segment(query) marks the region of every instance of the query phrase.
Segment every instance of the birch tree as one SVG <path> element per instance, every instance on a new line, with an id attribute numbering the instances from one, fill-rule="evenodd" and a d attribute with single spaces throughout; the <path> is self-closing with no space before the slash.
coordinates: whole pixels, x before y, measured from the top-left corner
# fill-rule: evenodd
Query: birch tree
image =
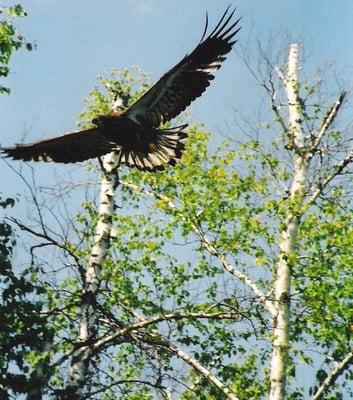
<path id="1" fill-rule="evenodd" d="M 305 152 L 305 138 L 301 123 L 301 105 L 299 100 L 298 59 L 298 44 L 291 44 L 289 51 L 286 77 L 284 83 L 288 101 L 288 122 L 286 128 L 288 137 L 294 149 L 293 164 L 293 176 L 289 191 L 290 204 L 284 226 L 279 239 L 279 259 L 276 268 L 274 291 L 273 340 L 273 351 L 270 369 L 270 380 L 271 384 L 270 399 L 278 400 L 284 398 L 286 392 L 285 387 L 287 356 L 289 344 L 289 320 L 291 289 L 291 282 L 290 260 L 294 252 L 305 192 L 305 183 L 307 179 L 308 158 Z"/>
<path id="2" fill-rule="evenodd" d="M 77 340 L 77 347 L 82 351 L 77 351 L 72 358 L 69 376 L 69 385 L 66 394 L 68 398 L 79 397 L 78 394 L 85 385 L 89 372 L 90 363 L 94 355 L 91 344 L 97 339 L 97 326 L 98 322 L 97 313 L 97 299 L 99 287 L 99 276 L 102 265 L 107 253 L 111 236 L 112 221 L 115 210 L 115 191 L 119 183 L 117 170 L 120 163 L 119 153 L 111 153 L 103 157 L 102 165 L 103 175 L 102 173 L 100 192 L 100 199 L 98 211 L 98 220 L 92 248 L 88 264 L 84 274 L 83 289 L 80 310 L 80 323 L 79 332 Z"/>
<path id="3" fill-rule="evenodd" d="M 218 266 L 226 275 L 231 274 L 241 287 L 233 293 L 238 304 L 245 304 L 244 299 L 240 302 L 239 293 L 247 293 L 247 300 L 259 307 L 261 317 L 248 311 L 247 315 L 256 327 L 253 332 L 246 332 L 245 337 L 258 337 L 259 332 L 265 332 L 268 342 L 257 355 L 257 374 L 268 362 L 269 398 L 274 399 L 311 397 L 322 398 L 331 392 L 333 397 L 338 396 L 335 384 L 340 376 L 343 381 L 342 394 L 346 399 L 351 395 L 349 366 L 351 358 L 351 313 L 349 309 L 350 277 L 351 263 L 349 246 L 344 250 L 338 242 L 351 241 L 351 204 L 347 196 L 350 192 L 349 168 L 353 158 L 349 128 L 341 131 L 337 128 L 341 109 L 347 95 L 343 89 L 331 103 L 325 106 L 319 93 L 320 81 L 316 86 L 300 80 L 298 44 L 291 44 L 285 68 L 274 66 L 266 59 L 267 79 L 259 81 L 269 95 L 270 107 L 280 130 L 270 149 L 259 143 L 259 127 L 255 139 L 243 144 L 241 148 L 210 158 L 198 147 L 196 159 L 186 173 L 184 167 L 192 151 L 189 147 L 183 162 L 163 184 L 153 176 L 145 179 L 152 188 L 141 191 L 157 200 L 157 205 L 173 219 L 186 237 L 195 237 L 199 242 L 201 252 L 205 252 L 217 260 Z M 215 369 L 219 375 L 233 367 L 235 384 L 231 387 L 240 398 L 258 398 L 250 390 L 254 390 L 245 374 L 239 377 L 237 373 L 244 361 L 232 367 L 222 360 Z M 300 375 L 300 361 L 311 366 L 312 382 L 309 389 L 296 380 Z M 255 392 L 259 399 L 265 396 L 266 376 Z M 242 347 L 239 340 L 234 343 L 236 359 Z M 208 346 L 207 351 L 215 366 L 215 355 Z M 276 133 L 276 126 L 265 123 L 260 126 L 271 127 Z M 203 380 L 199 391 L 206 391 Z M 210 261 L 207 268 L 215 268 L 215 264 Z M 315 350 L 302 350 L 305 345 Z M 326 311 L 320 316 L 319 308 Z M 250 385 L 246 388 L 240 386 L 245 383 Z M 331 232 L 335 239 L 331 238 L 327 231 Z"/>
<path id="4" fill-rule="evenodd" d="M 40 398 L 139 399 L 289 399 L 349 399 L 352 395 L 352 267 L 353 221 L 350 174 L 353 157 L 350 126 L 344 126 L 344 104 L 349 96 L 345 91 L 338 92 L 334 98 L 322 98 L 322 80 L 311 83 L 303 76 L 299 44 L 291 44 L 282 67 L 265 60 L 265 74 L 255 76 L 265 90 L 271 114 L 258 123 L 229 133 L 230 139 L 216 147 L 210 145 L 210 136 L 198 125 L 191 125 L 183 158 L 176 166 L 153 174 L 119 168 L 119 185 L 116 196 L 111 196 L 118 178 L 105 160 L 102 180 L 97 178 L 102 172 L 100 165 L 88 164 L 89 182 L 58 183 L 54 191 L 43 190 L 33 194 L 39 222 L 33 227 L 12 217 L 12 223 L 31 238 L 30 255 L 39 272 L 32 279 L 40 281 L 45 288 L 41 302 L 47 306 L 40 312 L 53 337 L 49 352 L 38 350 L 23 359 L 32 374 L 42 370 L 41 357 L 46 356 L 44 380 L 42 374 Z M 113 79 L 100 79 L 103 86 L 125 105 L 147 87 L 144 74 L 132 77 L 130 70 L 123 70 Z M 97 87 L 92 93 L 82 120 L 109 111 L 113 99 Z M 83 187 L 87 190 L 87 199 L 77 215 L 67 208 L 70 193 Z M 58 190 L 64 209 L 51 208 L 50 199 Z M 102 194 L 96 205 L 94 194 L 98 185 Z M 53 249 L 55 257 L 48 260 L 49 249 Z M 58 218 L 66 213 L 66 223 Z"/>

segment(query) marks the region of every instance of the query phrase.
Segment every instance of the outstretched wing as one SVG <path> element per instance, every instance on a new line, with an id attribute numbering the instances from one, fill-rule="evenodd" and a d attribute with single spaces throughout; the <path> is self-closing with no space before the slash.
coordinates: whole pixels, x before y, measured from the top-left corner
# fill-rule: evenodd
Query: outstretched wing
<path id="1" fill-rule="evenodd" d="M 185 56 L 180 62 L 169 71 L 138 100 L 126 111 L 126 115 L 131 119 L 140 124 L 146 124 L 155 127 L 175 117 L 187 107 L 191 102 L 202 94 L 210 84 L 210 81 L 214 79 L 213 73 L 220 68 L 221 62 L 225 60 L 225 56 L 236 42 L 233 38 L 240 29 L 237 25 L 240 19 L 233 22 L 232 19 L 235 10 L 229 13 L 229 6 L 215 28 L 208 37 L 204 40 L 208 25 L 208 19 L 206 14 L 206 20 L 205 29 L 200 42 L 196 48 L 190 54 Z"/>
<path id="2" fill-rule="evenodd" d="M 16 160 L 33 161 L 52 161 L 66 163 L 72 163 L 85 160 L 103 155 L 113 150 L 114 146 L 100 132 L 96 127 L 90 129 L 72 132 L 56 137 L 31 144 L 21 145 L 1 149 L 2 152 Z"/>

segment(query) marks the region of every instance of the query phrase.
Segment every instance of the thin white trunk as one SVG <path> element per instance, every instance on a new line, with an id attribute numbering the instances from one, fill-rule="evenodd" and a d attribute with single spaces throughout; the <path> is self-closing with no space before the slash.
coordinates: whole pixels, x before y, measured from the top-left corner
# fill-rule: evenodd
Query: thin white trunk
<path id="1" fill-rule="evenodd" d="M 99 279 L 99 269 L 106 256 L 109 245 L 109 241 L 111 236 L 112 220 L 115 208 L 114 195 L 115 190 L 118 184 L 118 177 L 116 170 L 119 162 L 117 153 L 110 153 L 104 157 L 103 162 L 104 171 L 101 182 L 99 211 L 98 209 L 99 217 L 96 229 L 94 243 L 86 272 L 80 314 L 81 314 L 79 332 L 77 340 L 77 345 L 89 344 L 84 347 L 84 351 L 79 351 L 73 356 L 70 368 L 69 375 L 68 395 L 74 398 L 79 398 L 79 394 L 87 379 L 89 370 L 89 366 L 92 355 L 92 349 L 89 343 L 94 340 L 97 332 L 97 324 L 96 301 Z"/>
<path id="2" fill-rule="evenodd" d="M 292 140 L 294 155 L 293 178 L 290 190 L 290 199 L 291 203 L 285 223 L 285 227 L 280 236 L 280 253 L 276 271 L 274 290 L 276 314 L 273 319 L 273 349 L 270 367 L 270 400 L 282 400 L 285 398 L 286 386 L 286 376 L 287 360 L 289 344 L 288 327 L 290 308 L 290 297 L 291 283 L 290 264 L 294 249 L 299 224 L 301 215 L 305 191 L 305 182 L 308 164 L 308 160 L 304 148 L 304 135 L 301 125 L 301 107 L 298 95 L 299 86 L 298 79 L 298 44 L 291 44 L 289 50 L 287 76 L 285 80 L 285 85 L 288 101 L 288 115 L 289 129 L 288 136 Z"/>

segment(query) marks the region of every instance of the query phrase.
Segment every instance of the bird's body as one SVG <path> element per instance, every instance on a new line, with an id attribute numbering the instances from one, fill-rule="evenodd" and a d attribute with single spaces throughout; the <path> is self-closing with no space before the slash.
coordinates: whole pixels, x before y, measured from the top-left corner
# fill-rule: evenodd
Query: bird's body
<path id="1" fill-rule="evenodd" d="M 138 124 L 123 113 L 118 112 L 114 112 L 107 115 L 102 115 L 94 119 L 93 122 L 95 124 L 100 128 L 103 135 L 106 139 L 112 143 L 116 143 L 117 148 L 122 147 L 127 151 L 137 151 L 145 153 L 149 153 L 149 144 L 153 142 L 155 133 L 153 127 Z"/>
<path id="2" fill-rule="evenodd" d="M 187 136 L 182 130 L 186 125 L 175 128 L 167 129 L 157 129 L 150 125 L 137 123 L 124 112 L 115 112 L 107 115 L 100 115 L 92 121 L 99 128 L 102 135 L 109 143 L 114 144 L 117 151 L 122 150 L 124 162 L 128 165 L 137 167 L 138 169 L 151 171 L 164 169 L 163 164 L 175 164 L 175 158 L 180 158 L 185 145 L 179 141 Z"/>
<path id="3" fill-rule="evenodd" d="M 187 135 L 183 130 L 187 125 L 166 129 L 159 129 L 160 125 L 171 120 L 182 112 L 190 103 L 204 92 L 214 78 L 213 72 L 220 68 L 221 63 L 236 41 L 232 40 L 240 28 L 235 29 L 238 21 L 232 22 L 234 11 L 228 14 L 228 7 L 216 27 L 204 41 L 208 25 L 208 19 L 200 42 L 191 53 L 187 55 L 125 111 L 121 112 L 112 112 L 107 115 L 100 115 L 92 120 L 93 128 L 68 133 L 64 135 L 41 141 L 32 144 L 18 145 L 1 149 L 6 155 L 15 159 L 39 161 L 50 161 L 67 163 L 81 161 L 100 156 L 112 151 L 120 151 L 122 155 L 122 161 L 129 166 L 148 171 L 162 170 L 165 164 L 175 164 L 180 157 L 184 148 L 182 141 Z"/>

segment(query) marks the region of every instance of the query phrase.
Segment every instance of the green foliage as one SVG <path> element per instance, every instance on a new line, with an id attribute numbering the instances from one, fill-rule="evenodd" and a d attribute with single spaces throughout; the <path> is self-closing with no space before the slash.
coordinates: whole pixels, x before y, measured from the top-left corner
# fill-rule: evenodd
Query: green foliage
<path id="1" fill-rule="evenodd" d="M 29 371 L 39 363 L 47 363 L 48 355 L 43 350 L 43 344 L 52 340 L 52 330 L 46 324 L 46 317 L 42 313 L 43 305 L 40 297 L 44 292 L 44 288 L 33 278 L 39 271 L 34 267 L 27 268 L 20 272 L 15 272 L 11 259 L 15 243 L 11 226 L 5 221 L 0 224 L 0 294 L 1 298 L 0 307 L 1 322 L 0 341 L 0 397 L 7 400 L 12 395 L 17 395 L 27 392 L 37 381 L 38 377 Z M 0 201 L 0 207 L 5 208 L 14 205 L 14 200 L 9 198 Z"/>
<path id="2" fill-rule="evenodd" d="M 7 274 L 11 269 L 11 257 L 15 243 L 15 242 L 12 236 L 12 230 L 10 225 L 5 221 L 0 222 L 0 274 Z M 0 196 L 0 208 L 4 209 L 8 207 L 12 207 L 14 204 L 14 199 L 8 198 L 2 199 Z"/>
<path id="3" fill-rule="evenodd" d="M 130 183 L 122 186 L 118 198 L 119 205 L 124 211 L 116 213 L 113 218 L 113 238 L 109 253 L 100 272 L 100 277 L 106 288 L 99 299 L 104 315 L 115 316 L 114 324 L 119 327 L 133 323 L 136 314 L 151 318 L 168 313 L 232 313 L 232 318 L 182 318 L 152 325 L 138 334 L 145 343 L 143 351 L 136 345 L 121 345 L 115 348 L 113 359 L 118 362 L 110 364 L 110 373 L 118 380 L 134 379 L 142 380 L 145 375 L 156 376 L 157 370 L 163 371 L 164 380 L 182 379 L 172 373 L 180 362 L 165 352 L 158 352 L 148 340 L 149 335 L 167 336 L 171 341 L 182 347 L 187 347 L 192 355 L 204 365 L 216 370 L 220 378 L 233 385 L 235 390 L 260 399 L 265 390 L 264 374 L 255 383 L 256 363 L 262 363 L 261 359 L 247 353 L 246 340 L 254 334 L 254 326 L 244 320 L 255 322 L 258 335 L 266 335 L 266 316 L 256 323 L 256 317 L 262 313 L 262 306 L 253 307 L 252 298 L 245 294 L 245 288 L 240 285 L 240 294 L 234 291 L 234 282 L 230 280 L 219 263 L 211 261 L 208 253 L 195 239 L 193 228 L 196 224 L 209 232 L 215 246 L 226 254 L 239 257 L 240 269 L 247 265 L 244 259 L 253 260 L 253 271 L 269 263 L 263 248 L 254 244 L 259 236 L 274 244 L 274 232 L 266 222 L 261 222 L 262 216 L 273 211 L 267 204 L 269 193 L 269 177 L 265 176 L 258 178 L 255 173 L 257 166 L 265 165 L 265 157 L 253 149 L 255 145 L 251 142 L 238 151 L 231 148 L 229 143 L 225 143 L 211 154 L 208 148 L 209 135 L 200 127 L 194 126 L 188 130 L 190 136 L 181 162 L 164 172 L 153 174 L 121 170 L 121 181 Z M 123 71 L 111 82 L 100 78 L 100 82 L 110 91 L 110 102 L 98 87 L 93 91 L 85 112 L 80 116 L 87 122 L 98 114 L 109 112 L 112 98 L 123 89 L 130 95 L 124 102 L 125 107 L 139 96 L 131 82 L 132 78 Z M 88 201 L 83 212 L 77 218 L 79 225 L 78 231 L 82 233 L 79 258 L 88 257 L 97 216 L 94 205 Z M 128 391 L 140 393 L 139 385 L 127 385 Z M 237 161 L 244 166 L 244 173 L 240 174 L 234 166 Z M 278 164 L 273 156 L 267 154 L 275 169 Z M 179 257 L 173 249 L 177 243 L 182 251 Z M 120 386 L 121 398 L 124 398 L 124 386 Z M 261 351 L 265 354 L 269 350 L 266 345 Z M 258 206 L 259 199 L 265 202 L 263 206 Z M 175 202 L 175 208 L 170 207 L 170 201 Z M 183 255 L 190 254 L 193 262 Z M 211 396 L 214 390 L 209 386 Z M 100 334 L 104 335 L 104 326 Z"/>
<path id="4" fill-rule="evenodd" d="M 353 209 L 350 201 L 345 200 L 342 191 L 333 191 L 330 197 L 321 203 L 319 207 L 307 216 L 301 227 L 300 241 L 304 257 L 297 264 L 295 272 L 295 284 L 298 295 L 296 314 L 296 323 L 292 333 L 296 341 L 306 342 L 309 337 L 318 349 L 324 354 L 322 366 L 317 375 L 318 382 L 322 381 L 333 363 L 342 360 L 352 347 L 353 319 L 353 313 L 351 300 L 353 295 L 353 258 L 351 249 L 353 245 Z M 348 385 L 345 390 L 345 396 L 353 396 L 352 388 Z M 351 380 L 352 376 L 348 374 L 346 379 Z M 308 363 L 312 362 L 312 355 Z M 336 398 L 334 393 L 332 398 Z"/>
<path id="5" fill-rule="evenodd" d="M 15 51 L 24 48 L 30 51 L 33 49 L 33 45 L 25 40 L 24 36 L 18 31 L 13 22 L 12 19 L 26 16 L 27 15 L 24 9 L 19 3 L 13 6 L 3 7 L 0 8 L 0 13 L 3 17 L 0 21 L 0 77 L 7 77 L 10 71 L 9 65 L 11 57 Z M 0 84 L 0 94 L 10 94 L 10 89 Z"/>
<path id="6" fill-rule="evenodd" d="M 222 370 L 222 379 L 233 383 L 229 386 L 237 395 L 240 400 L 255 399 L 259 399 L 266 395 L 267 389 L 265 385 L 261 384 L 263 378 L 260 373 L 259 375 L 256 355 L 250 355 L 249 357 L 245 358 L 243 364 L 230 363 L 224 366 Z M 216 400 L 225 399 L 224 394 L 217 390 L 203 378 L 191 372 L 192 384 L 193 390 L 185 390 L 181 398 L 183 400 Z"/>
<path id="7" fill-rule="evenodd" d="M 100 290 L 96 306 L 99 317 L 98 334 L 103 339 L 126 328 L 124 334 L 98 354 L 92 364 L 93 374 L 87 381 L 87 398 L 134 400 L 138 399 L 167 398 L 168 389 L 175 386 L 183 400 L 223 400 L 224 395 L 199 374 L 188 368 L 163 345 L 166 340 L 185 351 L 229 386 L 240 399 L 264 399 L 268 390 L 268 365 L 272 342 L 271 318 L 250 289 L 226 269 L 218 253 L 235 268 L 249 277 L 271 298 L 274 270 L 279 257 L 278 241 L 289 213 L 299 216 L 301 212 L 297 199 L 289 200 L 287 190 L 292 174 L 284 153 L 285 137 L 264 145 L 253 139 L 237 145 L 227 140 L 215 149 L 210 144 L 210 136 L 201 126 L 191 125 L 182 160 L 175 166 L 153 174 L 121 168 L 116 211 L 113 217 L 112 237 L 107 257 L 99 268 Z M 335 361 L 341 361 L 352 346 L 352 280 L 353 210 L 343 187 L 336 187 L 318 199 L 314 207 L 301 217 L 297 245 L 289 256 L 294 293 L 291 298 L 292 310 L 290 324 L 291 343 L 288 364 L 288 400 L 306 398 L 307 392 L 297 380 L 303 365 L 313 371 L 312 393 L 323 380 Z M 36 303 L 38 322 L 21 303 L 25 324 L 33 326 L 32 320 L 42 328 L 38 334 L 44 337 L 47 327 L 55 338 L 50 350 L 51 359 L 57 359 L 74 348 L 73 338 L 77 336 L 83 273 L 90 256 L 95 229 L 98 219 L 94 196 L 90 196 L 83 204 L 79 213 L 65 222 L 65 235 L 58 235 L 50 243 L 57 248 L 52 258 L 48 257 L 48 247 L 40 236 L 32 253 L 32 264 L 25 274 L 32 276 L 26 290 L 36 299 L 40 287 L 40 302 Z M 109 113 L 118 96 L 122 101 L 121 107 L 128 107 L 148 87 L 145 74 L 135 68 L 132 75 L 128 70 L 114 71 L 109 78 L 99 78 L 99 84 L 91 93 L 81 117 L 81 124 L 87 126 L 96 115 Z M 23 364 L 32 368 L 39 363 L 47 363 L 47 352 L 36 348 L 25 348 L 17 338 Z M 49 369 L 51 394 L 65 387 L 65 368 L 61 366 Z M 332 390 L 330 398 L 339 398 L 349 392 L 353 374 L 347 373 L 343 380 L 342 389 Z M 141 328 L 130 329 L 134 324 L 151 319 L 156 321 Z M 336 143 L 341 137 L 340 131 L 332 131 L 329 139 Z M 323 111 L 314 109 L 313 114 L 306 117 L 315 122 Z M 46 319 L 40 317 L 41 303 L 46 305 Z M 91 163 L 91 175 L 97 173 L 97 167 Z M 316 90 L 308 86 L 306 92 L 315 94 Z M 210 250 L 208 243 L 219 253 Z"/>
<path id="8" fill-rule="evenodd" d="M 89 96 L 85 101 L 85 109 L 79 116 L 80 126 L 89 126 L 93 118 L 100 114 L 105 115 L 112 111 L 112 105 L 118 97 L 122 101 L 118 103 L 121 109 L 125 109 L 135 101 L 143 92 L 147 90 L 149 86 L 148 81 L 148 75 L 137 66 L 130 69 L 111 69 L 109 78 L 99 77 L 97 78 L 99 84 L 90 92 Z"/>

